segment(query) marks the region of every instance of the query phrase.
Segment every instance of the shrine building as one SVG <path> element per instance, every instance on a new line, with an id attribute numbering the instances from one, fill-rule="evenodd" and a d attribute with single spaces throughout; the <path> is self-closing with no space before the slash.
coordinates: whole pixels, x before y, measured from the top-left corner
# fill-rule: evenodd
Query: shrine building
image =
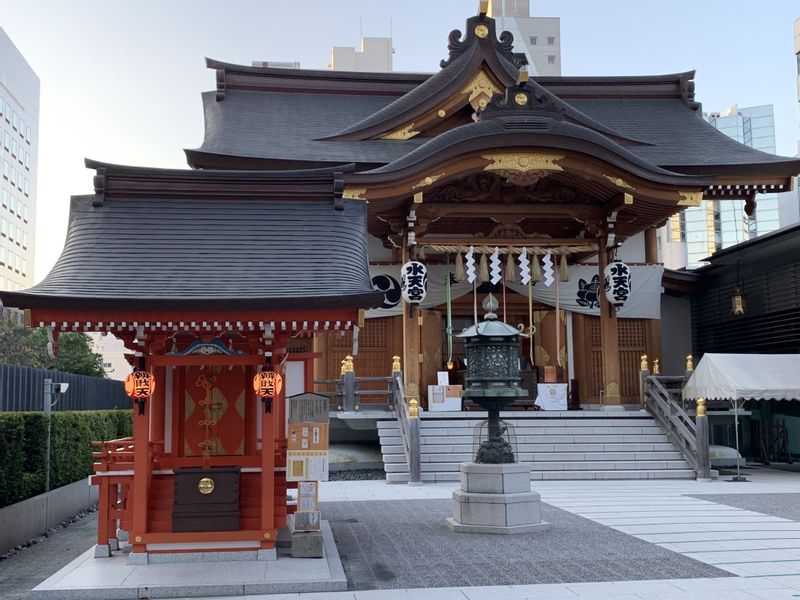
<path id="1" fill-rule="evenodd" d="M 291 509 L 286 502 L 286 396 L 315 389 L 314 381 L 337 379 L 345 355 L 351 355 L 358 376 L 389 376 L 394 354 L 402 357 L 403 381 L 424 393 L 439 371 L 450 369 L 457 381 L 464 349 L 452 336 L 484 314 L 480 306 L 489 291 L 499 300 L 499 318 L 531 335 L 520 358 L 535 377 L 569 384 L 574 403 L 619 406 L 638 401 L 640 354 L 662 359 L 661 299 L 664 283 L 655 230 L 700 201 L 743 199 L 753 212 L 756 193 L 789 191 L 800 160 L 766 154 L 737 143 L 705 122 L 694 91 L 693 72 L 653 76 L 529 77 L 507 32 L 500 33 L 482 1 L 480 11 L 449 37 L 446 56 L 435 74 L 333 72 L 242 66 L 207 60 L 216 77 L 216 89 L 204 93 L 205 137 L 200 148 L 185 151 L 190 169 L 170 170 L 86 162 L 94 172 L 94 194 L 73 197 L 64 252 L 45 279 L 30 289 L 0 293 L 4 305 L 25 309 L 29 325 L 47 327 L 56 346 L 61 332 L 108 332 L 121 337 L 135 354 L 134 365 L 155 375 L 155 394 L 134 406 L 134 438 L 100 446 L 96 484 L 100 486 L 99 548 L 111 546 L 118 527 L 127 532 L 135 555 L 196 551 L 248 551 L 274 559 L 275 539 Z M 213 473 L 227 509 L 188 517 L 179 510 L 181 489 L 206 473 Z M 412 260 L 427 266 L 428 292 L 418 305 L 402 300 L 400 266 Z M 607 266 L 620 258 L 631 272 L 625 303 L 614 307 L 602 289 Z M 255 373 L 266 368 L 284 374 L 286 388 L 270 401 L 258 399 L 250 385 Z M 362 402 L 387 403 L 378 391 Z"/>

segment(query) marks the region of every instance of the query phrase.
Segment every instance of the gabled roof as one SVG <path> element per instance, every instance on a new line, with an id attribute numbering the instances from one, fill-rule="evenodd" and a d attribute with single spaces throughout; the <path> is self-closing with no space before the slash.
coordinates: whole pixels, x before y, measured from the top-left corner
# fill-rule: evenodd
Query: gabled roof
<path id="1" fill-rule="evenodd" d="M 373 292 L 368 268 L 365 202 L 335 199 L 336 174 L 331 171 L 313 171 L 300 174 L 161 170 L 90 163 L 99 172 L 96 182 L 98 194 L 72 197 L 67 237 L 62 255 L 46 278 L 34 287 L 18 292 L 0 292 L 4 304 L 21 308 L 175 310 L 260 310 L 362 308 L 380 303 L 382 294 Z"/>
<path id="2" fill-rule="evenodd" d="M 468 19 L 463 35 L 458 29 L 449 34 L 449 55 L 438 72 L 431 75 L 388 73 L 351 73 L 239 67 L 210 60 L 208 65 L 217 69 L 218 92 L 203 95 L 206 124 L 205 140 L 199 149 L 186 151 L 190 165 L 199 168 L 240 168 L 269 169 L 354 163 L 356 171 L 372 170 L 397 161 L 421 147 L 427 141 L 462 126 L 517 80 L 519 69 L 513 53 L 513 38 L 508 31 L 496 36 L 495 21 L 482 13 Z M 537 98 L 557 107 L 567 122 L 598 132 L 647 163 L 674 172 L 713 178 L 715 186 L 745 183 L 787 187 L 788 177 L 800 171 L 800 159 L 770 155 L 738 143 L 704 121 L 695 95 L 693 71 L 665 75 L 616 77 L 541 77 L 530 83 Z"/>

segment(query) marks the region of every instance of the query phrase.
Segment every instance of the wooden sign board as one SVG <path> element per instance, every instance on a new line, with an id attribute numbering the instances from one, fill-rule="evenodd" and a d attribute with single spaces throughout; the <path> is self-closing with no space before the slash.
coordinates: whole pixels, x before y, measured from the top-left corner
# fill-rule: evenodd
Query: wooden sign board
<path id="1" fill-rule="evenodd" d="M 287 468 L 286 477 L 287 481 L 327 481 L 329 464 L 329 402 L 328 397 L 310 393 L 303 393 L 289 398 L 287 454 Z"/>
<path id="2" fill-rule="evenodd" d="M 298 500 L 297 513 L 312 513 L 318 511 L 318 488 L 319 486 L 317 481 L 300 481 L 298 484 Z"/>

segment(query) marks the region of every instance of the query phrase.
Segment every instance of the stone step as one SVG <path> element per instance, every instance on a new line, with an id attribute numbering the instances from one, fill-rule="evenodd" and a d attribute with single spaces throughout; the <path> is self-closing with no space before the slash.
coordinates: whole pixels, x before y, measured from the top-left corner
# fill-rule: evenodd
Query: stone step
<path id="1" fill-rule="evenodd" d="M 667 460 L 678 461 L 683 460 L 681 452 L 674 450 L 659 452 L 642 452 L 572 453 L 529 453 L 518 451 L 516 455 L 518 461 L 535 463 L 543 462 L 606 461 L 649 461 L 656 460 L 660 461 Z M 466 452 L 421 454 L 421 463 L 440 462 L 466 462 L 471 461 L 473 456 L 472 451 Z M 398 462 L 394 460 L 385 460 L 391 457 L 398 456 L 405 460 L 403 455 L 391 454 L 384 457 L 384 462 Z"/>
<path id="2" fill-rule="evenodd" d="M 517 447 L 528 444 L 535 445 L 548 444 L 611 444 L 640 443 L 669 443 L 666 435 L 662 433 L 656 434 L 624 435 L 588 435 L 584 436 L 562 435 L 540 436 L 516 436 Z M 461 436 L 421 436 L 421 443 L 423 448 L 434 445 L 442 445 L 473 444 L 474 437 L 470 435 Z M 380 438 L 390 443 L 391 438 Z M 397 444 L 401 440 L 398 435 Z"/>
<path id="3" fill-rule="evenodd" d="M 522 452 L 538 453 L 555 452 L 647 452 L 674 451 L 675 447 L 669 442 L 662 443 L 627 443 L 611 444 L 584 444 L 580 443 L 570 444 L 517 444 L 518 450 Z M 421 449 L 422 454 L 446 453 L 453 452 L 458 453 L 473 452 L 473 444 L 444 444 L 440 445 L 424 443 Z M 389 448 L 403 448 L 399 445 L 386 444 L 382 447 Z"/>
<path id="4" fill-rule="evenodd" d="M 531 477 L 532 482 L 539 481 L 566 480 L 611 480 L 684 479 L 694 479 L 695 475 L 694 471 L 690 469 L 675 469 L 671 470 L 626 470 L 569 471 L 532 472 Z M 422 473 L 422 482 L 460 482 L 460 472 L 437 472 L 435 473 Z M 409 477 L 407 472 L 386 473 L 386 483 L 408 483 Z M 535 482 L 533 487 L 535 491 Z"/>
<path id="5" fill-rule="evenodd" d="M 655 422 L 653 418 L 628 419 L 593 419 L 577 420 L 537 419 L 503 419 L 516 428 L 525 427 L 639 427 L 653 426 Z M 432 429 L 472 428 L 486 419 L 468 420 L 464 419 L 454 420 L 423 420 L 421 422 L 421 430 Z"/>
<path id="6" fill-rule="evenodd" d="M 659 470 L 682 469 L 688 468 L 688 464 L 682 460 L 651 460 L 649 461 L 553 461 L 531 462 L 532 470 L 541 472 L 552 471 L 605 471 L 628 470 L 645 470 L 650 471 Z M 422 463 L 422 473 L 444 472 L 442 471 L 458 472 L 459 464 L 464 461 L 447 461 L 443 462 L 430 462 Z M 385 472 L 405 472 L 408 468 L 405 462 L 399 463 L 384 463 Z"/>

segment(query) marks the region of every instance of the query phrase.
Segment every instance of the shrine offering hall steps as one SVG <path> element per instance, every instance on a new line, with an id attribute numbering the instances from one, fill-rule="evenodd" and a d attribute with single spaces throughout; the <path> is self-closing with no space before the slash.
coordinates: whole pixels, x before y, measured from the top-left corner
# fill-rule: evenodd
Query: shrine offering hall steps
<path id="1" fill-rule="evenodd" d="M 623 412 L 577 411 L 563 412 L 523 411 L 503 413 L 501 417 L 515 427 L 518 461 L 531 464 L 531 480 L 628 479 L 693 479 L 695 473 L 650 414 L 644 411 Z M 447 413 L 423 413 L 420 428 L 422 481 L 427 482 L 459 481 L 459 463 L 474 460 L 473 427 L 486 417 L 484 412 L 451 412 Z M 379 436 L 388 483 L 408 483 L 408 469 L 396 420 L 378 421 Z"/>

